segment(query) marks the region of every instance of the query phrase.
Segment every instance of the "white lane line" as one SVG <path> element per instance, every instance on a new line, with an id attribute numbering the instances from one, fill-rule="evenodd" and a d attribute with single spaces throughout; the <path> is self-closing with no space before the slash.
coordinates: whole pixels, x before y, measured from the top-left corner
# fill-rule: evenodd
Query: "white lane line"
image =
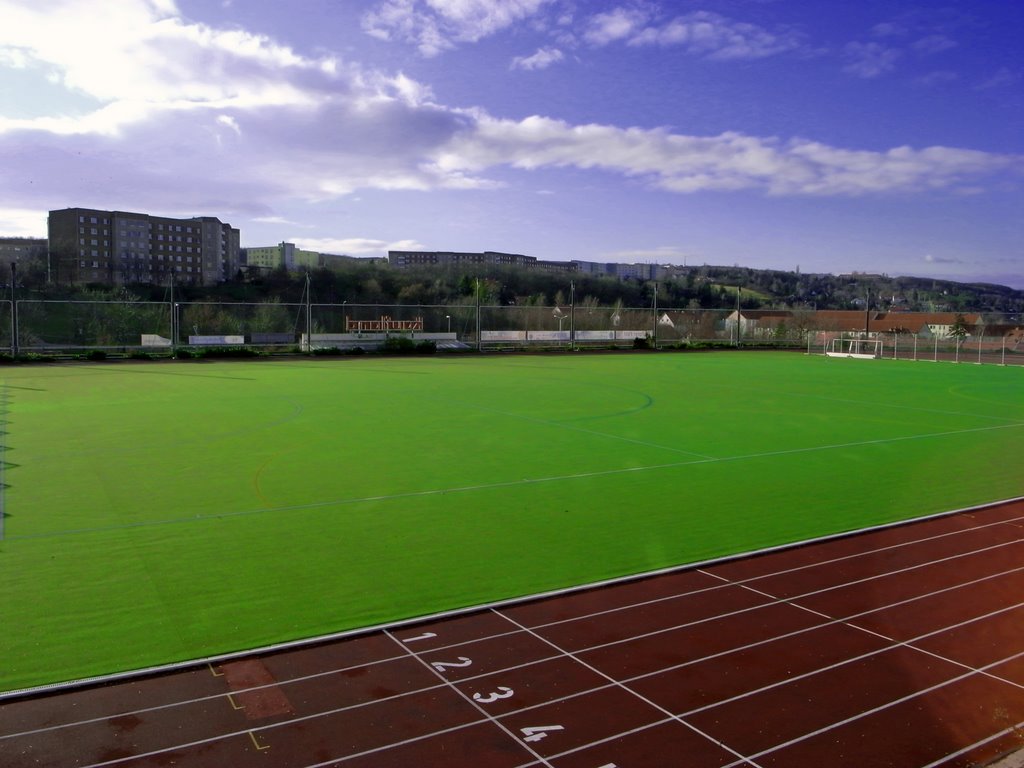
<path id="1" fill-rule="evenodd" d="M 1024 650 L 981 667 L 978 671 L 969 671 L 947 680 L 904 696 L 836 722 L 756 753 L 753 757 L 759 758 L 789 747 L 817 736 L 824 734 L 878 713 L 967 679 L 983 671 L 1015 660 L 1024 656 Z M 722 768 L 734 768 L 743 764 L 743 761 L 735 761 Z"/>
<path id="2" fill-rule="evenodd" d="M 721 619 L 730 617 L 810 597 L 892 576 L 906 573 L 937 564 L 998 549 L 1002 547 L 1022 544 L 1023 539 L 1016 540 L 978 549 L 933 561 L 903 568 L 795 595 L 765 603 L 711 616 L 677 625 L 650 631 L 633 637 L 611 641 L 593 646 L 589 646 L 585 650 L 590 651 L 634 641 Z"/>
<path id="3" fill-rule="evenodd" d="M 492 611 L 496 614 L 550 646 L 570 660 L 609 681 L 616 687 L 621 689 L 637 699 L 682 725 L 728 752 L 740 758 L 737 764 L 752 766 L 760 768 L 757 763 L 693 725 L 677 717 L 670 711 L 581 659 L 573 653 L 561 648 L 555 643 L 537 634 L 513 619 L 497 611 Z"/>
<path id="4" fill-rule="evenodd" d="M 131 760 L 164 754 L 171 751 L 185 749 L 239 736 L 244 736 L 254 732 L 260 732 L 297 723 L 314 720 L 318 718 L 342 713 L 392 699 L 410 695 L 435 688 L 431 687 L 424 689 L 405 692 L 386 699 L 365 702 L 355 705 L 350 705 L 312 714 L 294 718 L 278 723 L 219 735 L 172 746 L 137 755 L 130 756 L 92 765 L 86 768 L 99 768 L 103 766 L 114 765 Z M 650 677 L 669 671 L 698 663 L 702 661 L 727 655 L 731 653 L 771 642 L 813 630 L 825 625 L 800 630 L 753 643 L 726 651 L 714 654 L 660 670 L 626 679 L 622 682 L 630 683 L 643 678 Z M 953 587 L 948 587 L 935 593 L 931 593 L 870 610 L 847 618 L 852 618 L 887 609 L 901 604 L 910 602 L 942 592 L 952 591 L 964 585 L 958 585 Z M 517 710 L 515 712 L 522 712 L 575 698 L 591 692 L 589 689 L 550 701 Z M 956 625 L 938 630 L 928 634 L 937 634 L 959 626 L 979 620 L 986 617 L 977 617 Z M 564 657 L 564 653 L 560 652 L 546 660 Z M 485 719 L 474 723 L 469 723 L 465 727 L 486 722 Z M 491 675 L 503 670 L 496 670 L 477 677 Z M 592 690 L 601 690 L 616 683 L 610 683 L 609 686 L 601 686 Z M 1015 572 L 1024 570 L 1024 566 L 1011 570 Z M 995 576 L 988 576 L 974 581 L 982 581 Z M 458 682 L 465 682 L 474 678 L 467 678 Z M 429 738 L 432 734 L 427 734 L 420 738 Z M 540 661 L 518 666 L 529 666 Z M 845 621 L 845 619 L 837 619 L 835 623 Z M 708 707 L 717 706 L 720 702 Z M 789 681 L 784 681 L 779 684 L 784 684 Z M 340 758 L 336 761 L 349 758 Z M 513 620 L 509 619 L 510 622 L 515 623 Z M 734 766 L 741 763 L 733 763 Z M 816 674 L 812 672 L 807 675 Z M 56 726 L 55 728 L 67 726 Z M 997 613 L 1002 611 L 992 612 Z"/>
<path id="5" fill-rule="evenodd" d="M 526 739 L 519 738 L 506 726 L 484 709 L 478 702 L 458 688 L 455 683 L 444 676 L 434 664 L 429 663 L 413 650 L 402 643 L 389 632 L 385 630 L 384 634 L 400 647 L 410 656 L 418 661 L 447 687 L 473 708 L 489 722 L 504 732 L 510 739 L 532 755 L 538 761 L 549 768 L 553 768 L 548 761 L 531 746 Z"/>
<path id="6" fill-rule="evenodd" d="M 608 643 L 591 646 L 579 649 L 577 653 L 595 650 L 614 644 L 622 643 L 656 634 L 680 629 L 752 611 L 778 604 L 783 604 L 793 600 L 811 596 L 859 582 L 849 582 L 787 598 L 775 599 L 771 602 L 757 605 L 734 611 L 715 615 L 644 634 Z M 84 720 L 65 723 L 29 731 L 0 735 L 0 741 L 11 738 L 35 733 L 39 733 L 86 724 L 105 721 L 117 717 L 147 713 L 226 697 L 226 693 L 212 695 L 151 707 L 125 711 Z M 406 656 L 394 656 L 354 666 L 329 670 L 258 686 L 238 690 L 233 692 L 239 694 L 276 686 L 283 686 L 295 683 L 300 683 L 352 670 L 401 660 Z M 967 586 L 992 578 L 1013 573 L 1019 570 L 1024 570 L 1023 566 L 1018 569 L 1013 569 L 946 588 L 868 611 L 846 618 L 856 618 L 880 610 L 956 589 Z M 431 652 L 442 650 L 456 649 L 463 646 L 516 633 L 522 630 L 514 630 L 504 633 L 498 633 L 456 643 L 430 648 Z M 735 582 L 731 584 L 725 583 L 718 586 L 683 594 L 687 595 L 735 585 L 742 585 L 742 582 Z M 862 581 L 888 576 L 901 571 L 892 571 L 883 573 Z M 805 629 L 779 636 L 780 638 L 810 630 L 816 627 Z M 547 662 L 556 657 L 550 657 L 533 662 L 529 664 Z M 553 622 L 549 625 L 539 625 L 538 629 L 566 622 Z M 1024 539 L 1020 539 L 995 546 L 1003 546 L 1007 544 L 1018 543 Z M 645 605 L 651 602 L 657 602 L 666 598 L 660 598 L 655 601 L 645 601 L 637 605 Z M 706 574 L 720 580 L 725 580 L 720 575 Z M 965 555 L 976 554 L 980 550 L 963 553 Z M 715 654 L 706 658 L 713 658 L 723 654 Z M 592 615 L 601 615 L 607 612 L 598 612 Z M 754 646 L 741 646 L 738 650 Z M 963 555 L 957 555 L 946 559 L 952 559 Z M 409 695 L 404 693 L 397 696 Z M 770 638 L 767 642 L 777 638 Z M 430 690 L 431 688 L 419 689 Z M 915 568 L 923 566 L 912 566 Z M 725 653 L 734 652 L 730 650 Z M 363 705 L 352 705 L 356 707 Z"/>
<path id="7" fill-rule="evenodd" d="M 1000 738 L 1013 734 L 1019 736 L 1024 727 L 1024 720 L 1015 725 L 1008 727 L 997 733 L 976 742 L 955 752 L 948 754 L 922 767 L 923 768 L 937 768 L 951 760 L 958 758 L 974 750 L 984 746 Z"/>

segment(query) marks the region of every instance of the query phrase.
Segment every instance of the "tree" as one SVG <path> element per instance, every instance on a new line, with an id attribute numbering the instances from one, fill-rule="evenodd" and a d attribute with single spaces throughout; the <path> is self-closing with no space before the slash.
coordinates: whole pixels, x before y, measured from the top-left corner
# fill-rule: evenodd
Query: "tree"
<path id="1" fill-rule="evenodd" d="M 966 324 L 966 320 L 963 315 L 958 313 L 955 318 L 953 323 L 950 327 L 948 335 L 955 340 L 958 347 L 969 334 L 969 331 Z"/>

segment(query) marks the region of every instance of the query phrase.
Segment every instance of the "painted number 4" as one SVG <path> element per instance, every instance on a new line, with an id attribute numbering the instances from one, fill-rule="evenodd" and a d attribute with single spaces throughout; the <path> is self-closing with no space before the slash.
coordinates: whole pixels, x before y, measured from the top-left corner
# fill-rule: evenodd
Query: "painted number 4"
<path id="1" fill-rule="evenodd" d="M 546 737 L 548 732 L 555 731 L 564 730 L 564 726 L 554 725 L 552 726 L 542 726 L 521 728 L 525 742 L 534 742 L 542 740 Z"/>

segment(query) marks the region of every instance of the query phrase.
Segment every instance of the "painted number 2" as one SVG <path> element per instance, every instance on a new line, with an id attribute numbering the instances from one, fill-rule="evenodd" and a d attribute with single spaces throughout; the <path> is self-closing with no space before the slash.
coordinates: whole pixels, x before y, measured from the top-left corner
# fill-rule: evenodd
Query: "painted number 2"
<path id="1" fill-rule="evenodd" d="M 474 693 L 472 697 L 474 700 L 480 703 L 492 703 L 500 699 L 504 699 L 512 696 L 514 693 L 513 689 L 503 686 L 499 686 L 496 692 L 490 693 L 488 694 Z"/>
<path id="2" fill-rule="evenodd" d="M 431 666 L 439 673 L 444 673 L 446 668 L 462 668 L 470 666 L 473 662 L 468 657 L 460 656 L 457 662 L 431 662 Z"/>

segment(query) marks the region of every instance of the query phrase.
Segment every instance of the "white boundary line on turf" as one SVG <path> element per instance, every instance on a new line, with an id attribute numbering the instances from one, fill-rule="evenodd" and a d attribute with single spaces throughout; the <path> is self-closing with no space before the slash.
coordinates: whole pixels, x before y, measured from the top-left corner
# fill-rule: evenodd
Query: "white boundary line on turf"
<path id="1" fill-rule="evenodd" d="M 851 620 L 1024 571 L 1023 566 L 984 576 L 838 618 L 822 617 L 826 620 L 822 623 L 783 633 L 679 663 L 622 679 L 620 683 L 631 683 L 679 669 L 815 631 L 831 625 L 847 623 Z M 333 675 L 407 659 L 407 655 L 398 655 L 363 663 L 223 693 L 214 694 L 154 706 L 118 711 L 82 720 L 0 735 L 0 741 L 105 721 L 115 718 L 141 714 L 190 705 L 271 688 L 303 683 Z M 689 628 L 719 618 L 723 618 L 776 605 L 790 604 L 791 600 L 814 595 L 832 588 L 826 588 L 790 598 L 772 598 L 770 602 L 666 628 L 666 631 Z M 468 683 L 497 674 L 531 667 L 564 658 L 567 653 L 561 650 L 557 654 L 461 678 L 456 683 Z M 414 689 L 378 699 L 369 700 L 321 712 L 323 717 L 445 687 L 439 684 Z M 896 641 L 883 637 L 893 647 L 918 640 L 1022 607 L 1024 603 L 1018 603 L 932 631 L 906 641 Z M 520 633 L 524 630 L 512 630 L 451 644 L 429 648 L 430 654 Z M 570 700 L 584 694 L 599 691 L 614 684 L 609 684 L 587 689 L 539 704 L 520 708 L 516 712 L 523 712 L 552 703 Z M 771 688 L 816 673 L 820 669 L 767 686 Z M 576 649 L 573 653 L 580 654 L 604 647 L 606 643 Z M 624 642 L 656 633 L 646 633 L 615 642 Z M 833 665 L 839 666 L 862 657 L 856 657 Z M 317 712 L 299 719 L 304 720 L 316 717 Z M 537 630 L 551 625 L 537 625 L 531 628 Z M 864 657 L 876 654 L 877 650 L 866 653 Z M 702 708 L 713 708 L 723 701 Z M 958 662 L 951 662 L 960 666 L 966 666 Z M 503 617 L 514 623 L 510 617 Z"/>
<path id="2" fill-rule="evenodd" d="M 60 530 L 10 537 L 11 540 L 48 539 L 96 533 L 191 523 L 286 512 L 298 512 L 374 502 L 386 502 L 443 495 L 495 490 L 514 487 L 609 477 L 620 475 L 677 469 L 802 454 L 931 439 L 1008 429 L 1024 429 L 1024 422 L 933 433 L 925 433 L 836 444 L 810 446 L 757 453 L 600 470 L 570 474 L 502 481 L 460 487 L 406 491 L 398 493 L 310 502 L 309 503 L 205 514 L 77 529 Z"/>
<path id="3" fill-rule="evenodd" d="M 315 719 L 318 717 L 327 716 L 363 706 L 380 703 L 379 701 L 373 701 L 371 702 L 364 702 L 358 705 L 343 707 L 337 709 L 324 712 L 316 713 L 296 719 L 297 721 L 303 721 Z M 196 746 L 218 740 L 218 738 L 227 738 L 244 733 L 249 731 L 240 731 L 236 733 L 232 733 L 222 734 L 217 737 L 213 737 L 186 744 L 179 744 L 176 748 Z M 570 696 L 567 696 L 553 702 L 546 702 L 519 710 L 517 711 L 525 711 L 539 707 L 548 705 L 552 703 L 557 703 L 557 701 L 566 700 L 590 692 L 586 691 L 579 692 Z M 280 723 L 273 725 L 255 729 L 261 731 L 268 730 L 295 722 L 294 718 L 293 720 Z M 452 730 L 458 730 L 456 729 L 448 729 L 442 732 L 425 734 L 424 736 L 408 740 L 409 741 L 413 741 L 420 740 L 420 738 L 429 738 L 435 735 Z M 328 762 L 327 764 L 334 764 L 358 756 L 356 755 L 350 755 L 343 758 L 339 758 Z M 956 625 L 951 625 L 954 627 L 959 626 L 986 618 L 983 616 L 981 617 L 976 617 Z M 140 756 L 138 755 L 128 758 L 124 758 L 120 760 L 116 760 L 105 763 L 102 765 L 111 765 L 120 762 L 125 759 L 134 759 Z M 893 606 L 881 606 L 864 613 L 871 613 L 880 610 L 884 610 Z M 161 754 L 167 751 L 167 749 L 163 749 L 147 753 L 145 754 L 150 755 Z M 905 601 L 901 601 L 900 605 L 904 602 L 911 602 L 916 599 L 921 599 L 929 595 L 922 595 Z M 951 627 L 947 627 L 928 633 L 928 635 L 948 630 Z M 950 587 L 939 591 L 942 592 L 946 592 L 957 587 Z M 1006 608 L 992 613 L 997 613 L 1004 612 L 1010 608 Z M 474 678 L 465 678 L 459 682 L 465 682 Z M 839 619 L 835 621 L 844 621 L 852 617 L 846 617 L 843 619 Z M 480 677 L 493 674 L 493 671 L 479 676 Z M 465 724 L 470 725 L 478 724 L 483 721 L 475 722 Z M 422 691 L 413 691 L 407 693 L 416 693 Z M 622 682 L 630 682 L 633 680 L 631 679 Z M 896 646 L 904 643 L 895 643 Z M 560 654 L 559 657 L 565 656 L 564 654 Z M 987 578 L 991 578 L 995 576 L 985 577 Z M 655 723 L 648 725 L 657 725 Z M 741 649 L 732 649 L 735 650 L 743 650 Z M 1017 571 L 1021 569 L 1013 569 Z M 519 665 L 523 667 L 527 665 Z M 102 718 L 106 720 L 110 718 Z M 646 675 L 639 677 L 645 677 Z M 980 581 L 985 579 L 980 579 Z"/>
<path id="4" fill-rule="evenodd" d="M 459 608 L 411 618 L 232 652 L 120 672 L 8 691 L 0 693 L 0 703 L 17 698 L 67 691 L 87 686 L 102 685 L 165 673 L 189 670 L 209 664 L 217 664 L 251 656 L 301 648 L 439 620 L 458 617 L 473 613 L 518 605 L 528 602 L 567 595 L 598 588 L 637 581 L 651 577 L 716 565 L 765 554 L 856 536 L 861 534 L 901 527 L 931 520 L 1024 502 L 1024 495 L 1011 498 L 859 529 L 827 535 L 706 560 L 693 562 L 529 595 Z"/>

